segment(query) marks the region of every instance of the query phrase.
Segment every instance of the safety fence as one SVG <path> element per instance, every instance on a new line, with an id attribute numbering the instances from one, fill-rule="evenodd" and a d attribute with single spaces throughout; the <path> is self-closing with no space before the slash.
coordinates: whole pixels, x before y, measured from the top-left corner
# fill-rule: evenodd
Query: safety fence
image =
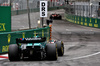
<path id="1" fill-rule="evenodd" d="M 85 26 L 91 27 L 100 28 L 100 19 L 96 18 L 91 18 L 87 17 L 77 16 L 70 14 L 66 14 L 66 19 L 70 22 L 74 23 Z"/>
<path id="2" fill-rule="evenodd" d="M 65 7 L 66 19 L 71 22 L 74 23 L 85 26 L 91 27 L 100 28 L 100 8 L 99 4 L 87 2 L 75 2 L 71 5 L 66 5 Z"/>
<path id="3" fill-rule="evenodd" d="M 12 13 L 11 11 L 12 17 L 14 15 L 18 15 L 27 13 L 27 9 L 29 6 L 30 12 L 30 13 L 33 12 L 39 12 L 40 5 L 39 7 L 40 3 L 41 0 L 1 0 L 0 2 L 0 6 L 6 6 L 4 7 L 11 6 L 11 9 Z M 47 7 L 48 5 L 48 11 L 53 10 L 59 9 L 63 7 L 65 5 L 64 2 L 59 1 L 55 1 L 49 0 L 48 3 Z M 28 4 L 27 5 L 27 3 L 28 3 Z"/>
<path id="4" fill-rule="evenodd" d="M 8 48 L 10 44 L 16 44 L 16 38 L 29 38 L 37 35 L 35 34 L 37 34 L 41 37 L 46 37 L 47 41 L 49 41 L 50 37 L 50 27 L 44 27 L 46 28 L 41 28 L 28 30 L 21 31 L 9 32 L 0 33 L 0 53 L 3 53 L 8 52 Z"/>
<path id="5" fill-rule="evenodd" d="M 93 5 L 89 3 L 84 3 L 78 4 L 78 5 L 74 3 L 73 5 L 68 5 L 64 6 L 67 7 L 65 9 L 67 14 L 70 14 L 80 16 L 89 17 L 96 18 L 100 18 L 100 6 L 98 5 Z"/>
<path id="6" fill-rule="evenodd" d="M 27 9 L 22 9 L 24 10 L 16 10 L 11 12 L 12 16 L 14 15 L 18 15 L 27 13 Z M 63 6 L 58 6 L 60 7 L 56 6 L 54 7 L 49 7 L 48 10 L 49 11 L 53 10 L 62 9 L 65 7 Z M 30 9 L 30 13 L 35 12 L 39 12 L 40 11 L 39 8 L 32 8 L 34 9 Z"/>

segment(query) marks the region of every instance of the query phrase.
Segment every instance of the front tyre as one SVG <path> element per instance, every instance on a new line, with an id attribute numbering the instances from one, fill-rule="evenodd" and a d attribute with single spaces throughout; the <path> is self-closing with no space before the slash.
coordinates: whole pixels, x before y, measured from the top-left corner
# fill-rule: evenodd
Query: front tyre
<path id="1" fill-rule="evenodd" d="M 20 60 L 20 56 L 19 49 L 17 44 L 11 44 L 13 45 L 9 45 L 8 54 L 9 60 L 12 61 L 19 61 Z"/>
<path id="2" fill-rule="evenodd" d="M 46 49 L 46 51 L 47 59 L 52 60 L 57 60 L 58 57 L 57 48 L 56 44 L 47 44 Z"/>

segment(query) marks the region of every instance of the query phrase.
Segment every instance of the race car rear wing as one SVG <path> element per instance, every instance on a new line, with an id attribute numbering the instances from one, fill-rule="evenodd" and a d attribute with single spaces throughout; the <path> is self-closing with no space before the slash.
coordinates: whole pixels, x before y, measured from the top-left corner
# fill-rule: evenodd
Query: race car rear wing
<path id="1" fill-rule="evenodd" d="M 17 45 L 19 43 L 38 43 L 46 41 L 46 37 L 42 37 L 44 38 L 17 38 L 16 41 Z"/>

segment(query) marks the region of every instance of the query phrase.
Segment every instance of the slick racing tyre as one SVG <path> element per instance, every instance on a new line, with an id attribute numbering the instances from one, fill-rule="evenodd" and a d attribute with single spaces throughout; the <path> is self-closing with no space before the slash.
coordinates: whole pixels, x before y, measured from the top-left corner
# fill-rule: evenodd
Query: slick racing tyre
<path id="1" fill-rule="evenodd" d="M 62 16 L 60 16 L 59 19 L 62 20 Z"/>
<path id="2" fill-rule="evenodd" d="M 9 46 L 8 52 L 8 56 L 10 61 L 19 61 L 20 59 L 19 51 L 18 46 L 17 44 L 13 44 Z"/>
<path id="3" fill-rule="evenodd" d="M 48 61 L 49 60 L 57 60 L 58 56 L 56 44 L 55 43 L 53 44 L 47 44 L 46 49 L 46 53 Z"/>
<path id="4" fill-rule="evenodd" d="M 56 44 L 57 44 L 58 56 L 63 56 L 64 54 L 64 45 L 62 41 L 57 41 Z"/>

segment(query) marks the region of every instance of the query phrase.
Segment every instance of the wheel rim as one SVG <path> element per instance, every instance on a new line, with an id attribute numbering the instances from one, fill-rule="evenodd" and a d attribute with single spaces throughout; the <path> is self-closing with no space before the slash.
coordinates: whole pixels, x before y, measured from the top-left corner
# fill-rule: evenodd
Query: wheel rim
<path id="1" fill-rule="evenodd" d="M 56 49 L 56 58 L 58 58 L 57 47 Z"/>
<path id="2" fill-rule="evenodd" d="M 62 55 L 64 51 L 63 50 L 63 45 L 61 48 Z"/>

